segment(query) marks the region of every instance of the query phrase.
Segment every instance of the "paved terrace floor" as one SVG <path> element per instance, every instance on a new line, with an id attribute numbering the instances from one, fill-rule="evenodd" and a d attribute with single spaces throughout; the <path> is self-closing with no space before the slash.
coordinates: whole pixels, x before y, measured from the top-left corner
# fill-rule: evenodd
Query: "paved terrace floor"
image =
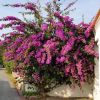
<path id="1" fill-rule="evenodd" d="M 18 94 L 16 90 L 12 84 L 9 80 L 3 68 L 0 68 L 0 100 L 21 100 L 19 95 Z"/>

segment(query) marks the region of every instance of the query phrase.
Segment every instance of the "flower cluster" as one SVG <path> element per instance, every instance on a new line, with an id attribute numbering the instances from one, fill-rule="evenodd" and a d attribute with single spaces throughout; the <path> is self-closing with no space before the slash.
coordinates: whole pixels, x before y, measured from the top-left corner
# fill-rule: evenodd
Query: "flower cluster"
<path id="1" fill-rule="evenodd" d="M 10 27 L 16 30 L 16 32 L 11 32 L 9 36 L 5 35 L 3 41 L 0 41 L 5 47 L 5 53 L 4 55 L 6 60 L 13 60 L 17 63 L 15 69 L 19 69 L 19 65 L 20 66 L 20 70 L 16 70 L 23 75 L 26 80 L 27 81 L 31 83 L 32 83 L 38 87 L 41 83 L 44 88 L 45 91 L 49 90 L 53 88 L 52 84 L 56 86 L 59 84 L 65 83 L 70 84 L 74 82 L 78 84 L 79 85 L 84 82 L 89 82 L 88 78 L 93 79 L 94 74 L 94 57 L 98 57 L 98 55 L 95 51 L 94 48 L 95 44 L 93 30 L 92 32 L 91 24 L 87 24 L 83 23 L 83 22 L 77 25 L 74 24 L 72 18 L 63 15 L 59 12 L 57 11 L 53 13 L 53 15 L 52 19 L 46 20 L 40 23 L 42 24 L 35 22 L 31 21 L 27 22 L 24 22 L 14 17 L 6 17 L 2 19 L 6 21 L 10 20 L 11 22 L 9 22 L 11 25 Z M 40 14 L 37 11 L 36 6 L 32 3 L 31 3 L 24 4 L 18 4 L 10 5 L 8 6 L 17 7 L 25 7 L 26 9 L 33 10 L 37 13 L 34 14 Z M 2 25 L 1 29 L 6 26 Z M 41 17 L 37 17 L 35 18 L 39 18 Z M 11 23 L 13 21 L 12 25 Z M 19 22 L 18 24 L 16 23 Z"/>

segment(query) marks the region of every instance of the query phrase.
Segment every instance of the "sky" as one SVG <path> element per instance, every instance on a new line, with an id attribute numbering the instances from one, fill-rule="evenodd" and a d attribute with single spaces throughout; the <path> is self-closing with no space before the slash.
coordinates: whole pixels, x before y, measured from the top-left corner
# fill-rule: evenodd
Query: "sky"
<path id="1" fill-rule="evenodd" d="M 71 8 L 76 8 L 76 10 L 75 10 L 72 12 L 71 12 L 69 16 L 73 18 L 74 19 L 74 23 L 78 24 L 79 23 L 81 22 L 83 18 L 82 17 L 84 14 L 84 22 L 89 23 L 92 19 L 92 18 L 96 16 L 96 14 L 100 8 L 100 0 L 78 0 L 74 6 Z M 24 3 L 28 1 L 28 2 L 30 1 L 35 2 L 38 0 L 0 0 L 0 18 L 7 16 L 15 16 L 19 18 L 23 18 L 22 17 L 20 13 L 17 13 L 23 11 L 23 9 L 16 8 L 4 7 L 1 5 L 7 4 L 20 3 Z M 60 0 L 60 1 L 63 5 L 63 7 L 65 7 L 74 0 Z M 46 2 L 53 1 L 51 0 L 40 0 L 42 6 L 45 6 Z M 6 32 L 4 31 L 0 31 L 0 33 L 2 32 Z M 1 21 L 0 23 L 1 25 Z"/>

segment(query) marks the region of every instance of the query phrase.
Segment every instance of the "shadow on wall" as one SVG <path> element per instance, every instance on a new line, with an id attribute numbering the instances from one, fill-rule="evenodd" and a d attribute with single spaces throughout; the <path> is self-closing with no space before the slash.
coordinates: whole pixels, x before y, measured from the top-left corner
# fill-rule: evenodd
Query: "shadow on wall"
<path id="1" fill-rule="evenodd" d="M 70 87 L 66 85 L 63 85 L 55 89 L 48 93 L 50 96 L 54 96 L 67 97 L 86 97 L 93 98 L 93 84 L 89 85 L 91 84 L 85 83 L 82 88 L 81 90 L 80 87 L 76 86 L 74 87 Z"/>

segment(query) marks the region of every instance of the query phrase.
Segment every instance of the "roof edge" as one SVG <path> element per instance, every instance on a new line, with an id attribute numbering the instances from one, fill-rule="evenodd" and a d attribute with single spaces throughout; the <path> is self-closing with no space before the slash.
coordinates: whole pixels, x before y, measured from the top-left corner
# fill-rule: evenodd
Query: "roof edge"
<path id="1" fill-rule="evenodd" d="M 97 21 L 100 16 L 100 8 L 96 15 L 92 23 L 92 27 L 94 28 Z"/>

